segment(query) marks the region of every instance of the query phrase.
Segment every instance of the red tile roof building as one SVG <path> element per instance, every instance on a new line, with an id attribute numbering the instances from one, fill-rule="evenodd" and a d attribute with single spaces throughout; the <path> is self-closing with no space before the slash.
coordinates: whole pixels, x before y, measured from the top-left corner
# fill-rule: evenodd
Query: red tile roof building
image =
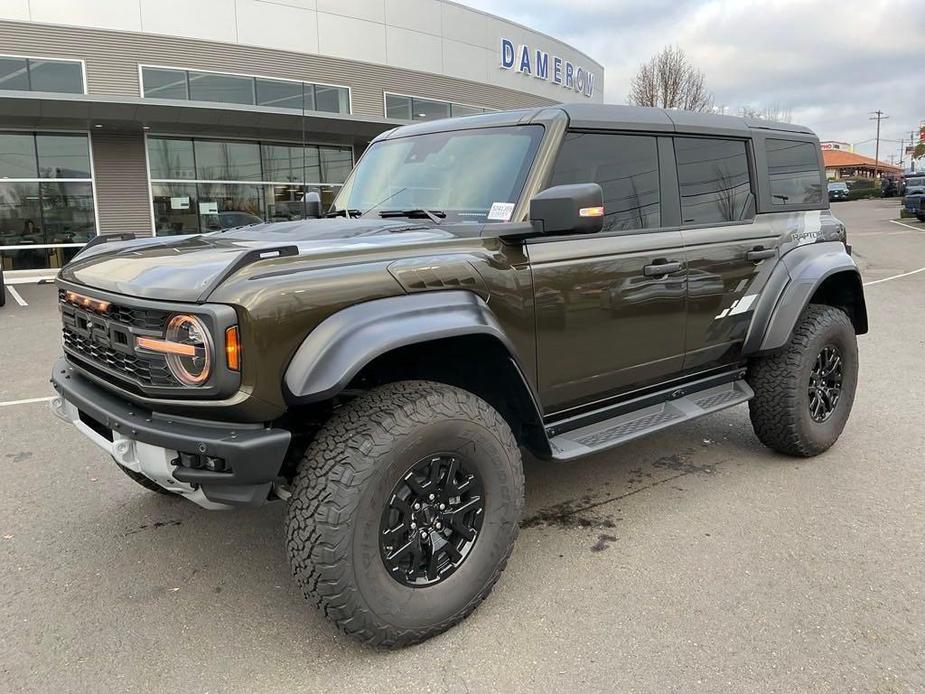
<path id="1" fill-rule="evenodd" d="M 874 158 L 843 150 L 830 149 L 822 151 L 827 177 L 836 179 L 862 177 L 873 177 L 875 169 L 880 174 L 899 174 L 903 171 L 901 167 L 882 162 L 877 163 Z"/>

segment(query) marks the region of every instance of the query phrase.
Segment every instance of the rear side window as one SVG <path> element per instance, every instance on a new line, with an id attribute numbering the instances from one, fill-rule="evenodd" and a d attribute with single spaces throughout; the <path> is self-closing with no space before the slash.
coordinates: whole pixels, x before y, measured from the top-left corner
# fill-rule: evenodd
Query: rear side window
<path id="1" fill-rule="evenodd" d="M 658 227 L 660 223 L 660 201 L 658 159 L 656 137 L 646 136 L 588 133 L 568 133 L 562 145 L 551 177 L 550 186 L 594 182 L 602 186 L 605 212 L 603 231 L 618 231 Z"/>
<path id="2" fill-rule="evenodd" d="M 674 143 L 680 188 L 682 224 L 712 224 L 751 219 L 754 215 L 754 199 L 751 193 L 751 185 L 746 145 L 744 141 L 703 138 L 675 138 Z"/>
<path id="3" fill-rule="evenodd" d="M 778 139 L 766 139 L 766 147 L 771 198 L 774 205 L 793 205 L 820 204 L 823 200 L 822 178 L 815 145 L 811 143 Z"/>

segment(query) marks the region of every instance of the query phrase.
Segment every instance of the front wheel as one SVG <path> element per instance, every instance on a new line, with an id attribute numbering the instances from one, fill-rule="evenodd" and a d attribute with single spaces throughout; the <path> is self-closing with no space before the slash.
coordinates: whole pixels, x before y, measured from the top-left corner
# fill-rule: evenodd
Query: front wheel
<path id="1" fill-rule="evenodd" d="M 858 357 L 856 337 L 852 323 L 843 311 L 829 306 L 810 304 L 802 314 L 787 345 L 777 353 L 753 360 L 748 369 L 747 379 L 756 394 L 749 404 L 750 416 L 754 431 L 763 444 L 779 452 L 795 456 L 808 457 L 818 455 L 833 445 L 840 435 L 849 417 L 856 391 L 858 371 Z"/>
<path id="2" fill-rule="evenodd" d="M 287 548 L 293 573 L 305 595 L 346 633 L 378 647 L 400 647 L 419 642 L 450 628 L 471 613 L 492 589 L 507 561 L 515 541 L 523 505 L 524 482 L 519 448 L 506 421 L 488 404 L 473 394 L 447 385 L 422 381 L 405 381 L 378 387 L 339 409 L 310 443 L 294 480 L 286 518 Z"/>

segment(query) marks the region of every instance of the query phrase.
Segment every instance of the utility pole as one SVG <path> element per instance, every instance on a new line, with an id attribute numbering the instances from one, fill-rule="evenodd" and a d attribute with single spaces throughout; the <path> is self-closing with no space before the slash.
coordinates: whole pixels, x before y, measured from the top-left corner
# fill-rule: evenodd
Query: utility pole
<path id="1" fill-rule="evenodd" d="M 877 124 L 876 131 L 875 164 L 874 173 L 874 178 L 876 179 L 879 173 L 879 155 L 880 133 L 880 127 L 881 121 L 890 117 L 885 115 L 882 111 L 878 110 L 871 113 L 871 118 L 868 120 L 876 120 Z"/>

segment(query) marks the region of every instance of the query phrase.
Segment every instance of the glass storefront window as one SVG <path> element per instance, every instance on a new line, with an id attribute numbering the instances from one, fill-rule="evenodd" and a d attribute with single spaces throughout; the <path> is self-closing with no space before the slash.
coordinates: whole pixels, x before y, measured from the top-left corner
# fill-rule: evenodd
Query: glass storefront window
<path id="1" fill-rule="evenodd" d="M 395 119 L 406 120 L 411 120 L 411 98 L 392 94 L 386 94 L 386 117 Z"/>
<path id="2" fill-rule="evenodd" d="M 31 90 L 36 91 L 63 93 L 84 93 L 82 66 L 79 62 L 29 59 L 29 76 Z"/>
<path id="3" fill-rule="evenodd" d="M 25 91 L 29 91 L 29 78 L 26 58 L 0 57 L 0 89 Z"/>
<path id="4" fill-rule="evenodd" d="M 298 110 L 302 110 L 304 97 L 304 109 L 309 110 L 314 110 L 314 97 L 312 89 L 304 90 L 304 83 L 279 80 L 274 80 L 258 78 L 256 82 L 256 93 L 257 105 L 278 108 L 284 108 Z"/>
<path id="5" fill-rule="evenodd" d="M 93 181 L 90 177 L 89 138 L 84 134 L 20 133 L 0 132 L 0 246 L 5 247 L 0 253 L 0 257 L 4 270 L 40 269 L 60 267 L 79 252 L 79 246 L 89 241 L 96 233 Z M 3 178 L 22 178 L 34 180 L 12 182 Z M 61 181 L 54 178 L 84 179 L 75 181 Z"/>
<path id="6" fill-rule="evenodd" d="M 314 106 L 317 111 L 340 113 L 349 113 L 349 97 L 347 88 L 319 85 L 314 85 Z"/>
<path id="7" fill-rule="evenodd" d="M 84 93 L 83 66 L 79 61 L 29 58 L 10 56 L 0 56 L 0 90 L 36 91 L 62 93 Z"/>
<path id="8" fill-rule="evenodd" d="M 485 113 L 485 108 L 476 107 L 453 103 L 451 106 L 451 112 L 453 117 L 459 117 L 478 114 Z"/>
<path id="9" fill-rule="evenodd" d="M 260 149 L 258 143 L 203 140 L 195 140 L 195 151 L 197 178 L 201 180 L 223 180 L 228 181 L 249 180 L 260 181 L 261 177 Z"/>
<path id="10" fill-rule="evenodd" d="M 198 187 L 199 197 L 198 209 L 202 231 L 216 231 L 243 225 L 263 222 L 264 207 L 262 187 L 254 185 L 200 183 Z"/>
<path id="11" fill-rule="evenodd" d="M 214 73 L 189 71 L 189 100 L 251 105 L 255 104 L 254 85 L 254 78 Z"/>
<path id="12" fill-rule="evenodd" d="M 150 98 L 189 100 L 189 95 L 186 71 L 146 67 L 142 69 L 144 96 Z"/>
<path id="13" fill-rule="evenodd" d="M 154 183 L 152 187 L 152 191 L 155 231 L 156 236 L 199 233 L 199 223 L 196 184 L 176 184 Z"/>
<path id="14" fill-rule="evenodd" d="M 193 141 L 189 139 L 161 138 L 148 138 L 148 156 L 151 179 L 195 179 L 195 163 L 193 147 Z"/>
<path id="15" fill-rule="evenodd" d="M 353 166 L 353 153 L 351 147 L 248 142 L 173 138 L 150 136 L 147 141 L 156 235 L 164 235 L 206 232 L 265 221 L 284 221 L 304 218 L 304 192 L 313 190 L 321 196 L 323 209 L 329 207 Z M 191 179 L 188 183 L 172 183 L 180 178 Z M 255 181 L 253 185 L 230 181 Z"/>
<path id="16" fill-rule="evenodd" d="M 326 183 L 344 183 L 352 168 L 352 154 L 349 149 L 329 147 L 319 147 L 320 152 L 322 175 L 321 180 Z"/>
<path id="17" fill-rule="evenodd" d="M 30 133 L 0 133 L 0 178 L 37 178 L 37 167 L 34 136 Z"/>
<path id="18" fill-rule="evenodd" d="M 95 217 L 92 187 L 91 183 L 57 182 L 46 182 L 41 184 L 42 217 L 44 222 L 45 243 L 56 244 L 87 243 L 95 234 Z"/>
<path id="19" fill-rule="evenodd" d="M 90 178 L 90 164 L 88 140 L 86 135 L 75 135 L 65 134 L 61 135 L 37 134 L 36 143 L 40 178 Z"/>

